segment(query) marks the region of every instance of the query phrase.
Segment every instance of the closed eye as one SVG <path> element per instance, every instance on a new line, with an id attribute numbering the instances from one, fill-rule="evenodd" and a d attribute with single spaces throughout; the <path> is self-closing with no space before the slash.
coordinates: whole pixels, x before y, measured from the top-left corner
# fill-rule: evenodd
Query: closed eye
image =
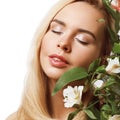
<path id="1" fill-rule="evenodd" d="M 89 43 L 85 41 L 81 40 L 77 38 L 75 38 L 80 44 L 84 45 L 88 45 Z"/>
<path id="2" fill-rule="evenodd" d="M 63 32 L 55 30 L 50 30 L 54 33 L 59 35 L 64 33 Z"/>

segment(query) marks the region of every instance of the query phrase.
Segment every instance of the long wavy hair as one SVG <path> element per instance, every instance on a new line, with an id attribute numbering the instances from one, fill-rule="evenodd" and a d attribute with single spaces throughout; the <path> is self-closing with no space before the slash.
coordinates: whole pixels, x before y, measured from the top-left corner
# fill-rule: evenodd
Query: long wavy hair
<path id="1" fill-rule="evenodd" d="M 28 58 L 28 67 L 27 72 L 25 78 L 25 84 L 22 99 L 21 104 L 17 112 L 12 115 L 15 117 L 10 117 L 12 118 L 7 120 L 48 120 L 53 120 L 48 110 L 47 101 L 47 85 L 46 81 L 47 77 L 44 73 L 41 67 L 40 62 L 40 53 L 41 43 L 42 39 L 46 33 L 52 20 L 59 11 L 67 5 L 73 2 L 83 1 L 87 2 L 95 7 L 100 10 L 103 14 L 106 20 L 106 26 L 112 26 L 113 22 L 110 15 L 109 14 L 102 3 L 102 0 L 61 0 L 56 4 L 55 4 L 43 20 L 43 21 L 38 28 L 35 35 L 32 43 L 31 46 Z M 102 54 L 103 52 L 102 56 L 109 54 L 110 50 L 110 39 L 107 30 L 105 30 L 105 40 L 103 49 Z M 82 113 L 78 115 L 80 115 L 83 117 L 83 120 L 85 120 L 85 115 L 86 114 Z M 77 116 L 75 119 L 78 120 Z M 81 120 L 82 120 L 82 118 L 80 116 Z"/>

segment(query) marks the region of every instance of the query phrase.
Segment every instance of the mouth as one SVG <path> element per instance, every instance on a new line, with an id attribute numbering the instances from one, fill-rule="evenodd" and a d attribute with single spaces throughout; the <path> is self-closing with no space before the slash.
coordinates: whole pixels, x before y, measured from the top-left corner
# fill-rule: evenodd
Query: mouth
<path id="1" fill-rule="evenodd" d="M 53 54 L 49 56 L 50 64 L 55 67 L 62 68 L 67 66 L 68 65 L 68 61 L 62 56 L 60 56 L 56 54 Z"/>

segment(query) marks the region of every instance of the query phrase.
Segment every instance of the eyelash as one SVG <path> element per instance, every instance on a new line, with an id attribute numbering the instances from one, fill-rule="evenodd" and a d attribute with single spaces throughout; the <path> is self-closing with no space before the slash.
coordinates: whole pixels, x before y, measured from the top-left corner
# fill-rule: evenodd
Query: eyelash
<path id="1" fill-rule="evenodd" d="M 77 38 L 75 38 L 80 44 L 84 45 L 88 45 L 90 43 L 86 42 L 85 42 Z"/>
<path id="2" fill-rule="evenodd" d="M 62 34 L 64 33 L 59 31 L 54 30 L 50 30 L 54 33 L 59 35 Z"/>
<path id="3" fill-rule="evenodd" d="M 80 44 L 84 45 L 88 45 L 90 43 L 86 42 L 85 42 L 77 38 L 75 38 Z M 63 32 L 55 30 L 51 30 L 52 32 L 58 35 L 64 34 L 63 33 Z"/>

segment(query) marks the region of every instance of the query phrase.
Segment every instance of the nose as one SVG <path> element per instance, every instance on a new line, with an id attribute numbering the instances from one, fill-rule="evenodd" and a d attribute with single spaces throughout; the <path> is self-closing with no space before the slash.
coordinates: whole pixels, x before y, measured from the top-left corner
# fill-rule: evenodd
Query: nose
<path id="1" fill-rule="evenodd" d="M 63 50 L 63 51 L 68 53 L 71 52 L 71 42 L 70 38 L 65 38 L 67 39 L 61 39 L 57 45 L 57 47 Z"/>

